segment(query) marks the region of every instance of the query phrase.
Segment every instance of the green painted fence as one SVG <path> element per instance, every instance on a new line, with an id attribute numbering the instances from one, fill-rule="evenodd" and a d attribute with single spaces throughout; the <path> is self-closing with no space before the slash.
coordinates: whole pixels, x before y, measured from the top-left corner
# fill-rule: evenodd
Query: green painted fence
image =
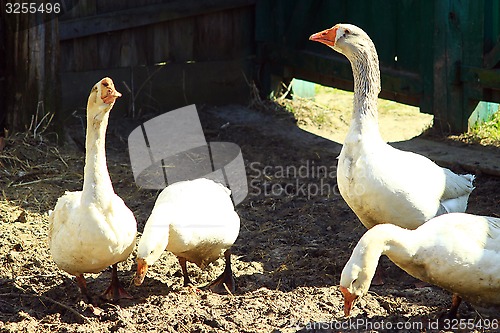
<path id="1" fill-rule="evenodd" d="M 449 0 L 424 1 L 414 0 L 377 0 L 371 1 L 357 0 L 343 1 L 309 0 L 261 0 L 256 3 L 256 40 L 258 44 L 258 77 L 264 92 L 271 92 L 279 82 L 298 78 L 348 90 L 353 88 L 351 67 L 346 58 L 318 43 L 309 42 L 308 38 L 312 33 L 322 30 L 340 22 L 358 25 L 370 35 L 378 50 L 381 65 L 382 83 L 381 97 L 420 107 L 421 112 L 435 115 L 435 125 L 447 132 L 461 132 L 467 129 L 467 119 L 480 100 L 500 102 L 500 0 L 461 1 Z"/>

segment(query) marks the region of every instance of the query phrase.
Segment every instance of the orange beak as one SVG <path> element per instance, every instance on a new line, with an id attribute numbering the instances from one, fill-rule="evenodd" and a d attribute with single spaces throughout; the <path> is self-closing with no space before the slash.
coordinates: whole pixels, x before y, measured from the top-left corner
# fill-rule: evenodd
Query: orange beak
<path id="1" fill-rule="evenodd" d="M 350 316 L 350 312 L 358 296 L 351 294 L 345 287 L 341 286 L 339 288 L 342 293 L 344 297 L 344 313 L 345 317 L 349 317 Z"/>
<path id="2" fill-rule="evenodd" d="M 113 81 L 109 78 L 103 78 L 101 82 L 102 87 L 101 88 L 101 99 L 102 99 L 104 103 L 109 104 L 114 103 L 117 98 L 122 96 L 122 94 L 117 91 L 114 86 Z"/>
<path id="3" fill-rule="evenodd" d="M 336 36 L 338 27 L 334 26 L 335 27 L 330 28 L 314 34 L 309 37 L 309 40 L 319 42 L 332 47 L 335 45 Z"/>
<path id="4" fill-rule="evenodd" d="M 143 283 L 146 273 L 148 269 L 148 265 L 144 259 L 140 258 L 138 258 L 137 261 L 137 269 L 136 273 L 134 277 L 134 282 L 135 286 L 139 286 Z"/>

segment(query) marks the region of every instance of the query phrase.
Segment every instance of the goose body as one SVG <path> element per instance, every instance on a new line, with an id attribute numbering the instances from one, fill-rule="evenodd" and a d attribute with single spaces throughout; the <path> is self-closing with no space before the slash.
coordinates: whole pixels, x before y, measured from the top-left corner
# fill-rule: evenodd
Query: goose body
<path id="1" fill-rule="evenodd" d="M 85 281 L 83 277 L 83 273 L 98 273 L 109 266 L 113 266 L 113 281 L 111 287 L 104 296 L 109 299 L 115 299 L 126 295 L 118 283 L 116 273 L 116 264 L 127 259 L 134 247 L 136 234 L 136 221 L 134 215 L 121 199 L 114 192 L 107 168 L 105 152 L 105 135 L 110 111 L 117 97 L 122 95 L 115 90 L 112 80 L 105 77 L 94 86 L 88 99 L 87 117 L 86 152 L 83 191 L 67 192 L 59 198 L 54 209 L 49 216 L 49 246 L 52 257 L 59 268 L 77 277 L 77 281 L 84 294 L 91 300 L 87 292 Z"/>
<path id="2" fill-rule="evenodd" d="M 354 77 L 354 107 L 350 127 L 338 159 L 337 180 L 341 195 L 367 229 L 382 223 L 390 223 L 413 230 L 435 216 L 445 213 L 466 211 L 468 196 L 474 188 L 472 184 L 474 175 L 457 175 L 448 169 L 440 167 L 424 156 L 396 149 L 384 142 L 380 135 L 378 124 L 377 97 L 380 91 L 380 77 L 378 57 L 374 44 L 366 33 L 358 27 L 348 24 L 338 24 L 332 28 L 317 33 L 311 36 L 311 40 L 320 42 L 345 55 L 351 63 Z"/>
<path id="3" fill-rule="evenodd" d="M 452 213 L 435 217 L 413 231 L 390 224 L 377 225 L 365 233 L 356 246 L 341 275 L 340 287 L 345 299 L 345 314 L 348 316 L 355 300 L 367 293 L 380 256 L 385 255 L 398 266 L 414 277 L 447 290 L 472 303 L 481 307 L 500 306 L 500 227 L 500 219 L 498 218 L 460 213 Z M 459 303 L 453 305 L 458 308 Z"/>
<path id="4" fill-rule="evenodd" d="M 473 189 L 472 182 L 474 178 L 472 175 L 457 175 L 448 169 L 440 167 L 424 156 L 396 149 L 382 142 L 376 142 L 367 138 L 362 138 L 358 141 L 351 141 L 352 137 L 348 136 L 339 156 L 337 175 L 339 190 L 342 196 L 364 225 L 369 228 L 382 223 L 391 223 L 409 229 L 414 229 L 435 216 L 451 212 L 465 212 L 469 195 Z"/>
<path id="5" fill-rule="evenodd" d="M 75 276 L 85 273 L 98 273 L 116 263 L 126 260 L 131 253 L 135 244 L 135 230 L 136 224 L 134 216 L 119 197 L 115 196 L 104 204 L 108 207 L 103 207 L 98 203 L 87 203 L 82 200 L 82 191 L 77 192 L 67 192 L 58 201 L 54 210 L 50 216 L 50 248 L 52 256 L 59 268 Z"/>
<path id="6" fill-rule="evenodd" d="M 178 257 L 184 274 L 184 285 L 190 284 L 186 268 L 186 261 L 193 262 L 202 268 L 217 259 L 224 253 L 226 258 L 226 268 L 223 282 L 231 284 L 232 274 L 230 270 L 230 248 L 238 237 L 240 225 L 240 219 L 234 209 L 229 189 L 220 184 L 208 179 L 200 179 L 177 182 L 165 188 L 158 197 L 152 212 L 146 223 L 142 236 L 139 242 L 137 259 L 138 265 L 135 281 L 136 285 L 140 285 L 143 281 L 148 267 L 154 264 L 166 249 Z"/>

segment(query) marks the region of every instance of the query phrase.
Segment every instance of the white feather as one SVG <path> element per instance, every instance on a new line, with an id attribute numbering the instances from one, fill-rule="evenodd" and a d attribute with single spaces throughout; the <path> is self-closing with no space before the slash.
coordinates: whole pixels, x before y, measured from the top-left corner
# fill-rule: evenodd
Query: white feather
<path id="1" fill-rule="evenodd" d="M 361 296 L 367 293 L 380 256 L 385 254 L 397 265 L 411 275 L 423 281 L 436 285 L 459 295 L 466 300 L 481 307 L 500 306 L 500 230 L 500 218 L 481 216 L 462 213 L 450 213 L 433 218 L 415 230 L 407 230 L 391 224 L 378 225 L 367 231 L 357 244 L 348 262 L 342 272 L 340 285 L 345 287 L 354 295 Z"/>
<path id="2" fill-rule="evenodd" d="M 229 190 L 220 184 L 204 178 L 190 181 L 184 181 L 172 184 L 163 190 L 158 197 L 152 212 L 145 226 L 143 234 L 139 242 L 138 257 L 144 259 L 148 265 L 152 265 L 160 257 L 164 250 L 170 251 L 175 255 L 185 258 L 201 267 L 219 258 L 223 251 L 232 246 L 238 236 L 240 225 L 240 219 L 234 209 Z"/>

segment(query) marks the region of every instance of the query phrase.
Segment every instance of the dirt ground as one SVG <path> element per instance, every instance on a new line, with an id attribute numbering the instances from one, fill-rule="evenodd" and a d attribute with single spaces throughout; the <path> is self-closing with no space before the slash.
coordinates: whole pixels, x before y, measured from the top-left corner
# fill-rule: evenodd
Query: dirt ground
<path id="1" fill-rule="evenodd" d="M 339 143 L 343 142 L 348 130 L 353 107 L 353 93 L 324 86 L 316 85 L 314 100 L 293 96 L 293 99 L 281 99 L 280 103 L 293 112 L 299 127 L 317 135 L 324 137 Z M 428 114 L 420 113 L 419 108 L 413 106 L 401 104 L 390 100 L 378 99 L 378 112 L 380 131 L 383 139 L 387 142 L 396 142 L 410 139 L 419 135 L 424 131 L 432 126 L 433 116 Z"/>
<path id="2" fill-rule="evenodd" d="M 219 108 L 198 108 L 207 141 L 229 141 L 238 144 L 242 150 L 249 182 L 249 196 L 236 209 L 242 220 L 240 234 L 233 248 L 233 269 L 236 276 L 237 290 L 233 295 L 219 295 L 204 291 L 182 287 L 182 274 L 176 258 L 168 252 L 151 268 L 142 287 L 129 285 L 133 275 L 135 253 L 125 262 L 119 265 L 120 278 L 134 298 L 116 304 L 102 303 L 100 315 L 93 314 L 82 299 L 74 278 L 59 270 L 51 259 L 47 246 L 47 213 L 66 190 L 80 190 L 82 185 L 84 154 L 81 148 L 81 127 L 71 131 L 75 143 L 59 148 L 31 137 L 19 135 L 9 139 L 7 151 L 0 153 L 0 332 L 290 332 L 438 332 L 436 321 L 450 305 L 451 295 L 436 287 L 415 288 L 413 279 L 385 258 L 386 284 L 378 287 L 372 286 L 369 294 L 362 298 L 354 308 L 351 319 L 344 319 L 342 310 L 343 302 L 338 287 L 341 270 L 365 229 L 337 192 L 335 177 L 336 158 L 341 145 L 300 130 L 286 115 L 269 111 L 251 111 L 239 106 Z M 111 118 L 107 142 L 108 165 L 115 190 L 125 201 L 137 217 L 139 234 L 153 206 L 157 191 L 138 189 L 134 183 L 126 146 L 127 135 L 137 125 L 125 119 Z M 499 216 L 500 179 L 482 174 L 477 177 L 475 190 L 470 198 L 469 213 Z M 194 284 L 205 285 L 223 270 L 223 261 L 219 260 L 203 271 L 192 264 L 188 266 Z M 89 290 L 96 295 L 109 285 L 110 270 L 87 277 Z M 460 318 L 478 321 L 483 318 L 471 307 L 463 303 L 459 313 Z M 496 332 L 500 330 L 469 329 L 462 330 L 450 329 L 441 331 L 482 332 Z"/>

